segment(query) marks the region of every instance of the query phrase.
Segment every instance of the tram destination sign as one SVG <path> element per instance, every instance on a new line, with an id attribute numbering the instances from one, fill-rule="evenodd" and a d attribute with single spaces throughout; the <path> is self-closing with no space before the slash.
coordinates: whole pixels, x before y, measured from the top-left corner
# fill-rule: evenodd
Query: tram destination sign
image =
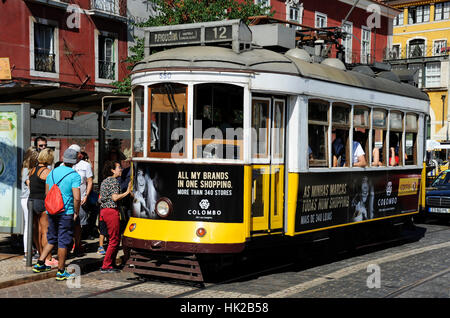
<path id="1" fill-rule="evenodd" d="M 196 29 L 182 30 L 168 30 L 156 32 L 151 33 L 150 40 L 150 46 L 168 45 L 167 46 L 183 44 L 196 44 L 201 42 L 201 28 L 194 28 Z M 205 42 L 228 41 L 232 40 L 232 26 L 216 26 L 214 27 L 207 27 L 203 30 L 205 30 L 204 39 Z"/>
<path id="2" fill-rule="evenodd" d="M 221 21 L 197 23 L 180 25 L 175 25 L 145 28 L 146 56 L 151 54 L 150 48 L 167 47 L 172 47 L 188 45 L 212 45 L 217 42 L 220 45 L 228 44 L 231 48 L 237 52 L 249 46 L 252 40 L 252 35 L 250 30 L 246 24 L 240 20 L 228 20 Z"/>
<path id="3" fill-rule="evenodd" d="M 205 30 L 205 40 L 206 42 L 213 41 L 231 41 L 232 39 L 232 26 L 215 26 L 213 27 L 206 27 Z"/>
<path id="4" fill-rule="evenodd" d="M 156 46 L 165 45 L 169 46 L 171 45 L 193 43 L 198 43 L 200 40 L 201 28 L 195 28 L 197 29 L 183 30 L 168 30 L 156 32 L 151 33 L 150 40 L 150 46 Z"/>

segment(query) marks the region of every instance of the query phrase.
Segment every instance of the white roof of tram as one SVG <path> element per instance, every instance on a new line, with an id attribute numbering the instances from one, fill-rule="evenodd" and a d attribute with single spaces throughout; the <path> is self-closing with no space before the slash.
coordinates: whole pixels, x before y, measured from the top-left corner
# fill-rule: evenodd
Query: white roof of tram
<path id="1" fill-rule="evenodd" d="M 305 77 L 320 80 L 387 93 L 423 100 L 429 101 L 428 95 L 416 87 L 409 84 L 373 75 L 369 75 L 356 71 L 344 70 L 321 63 L 313 63 L 288 55 L 261 48 L 254 48 L 237 54 L 232 49 L 214 46 L 188 46 L 169 49 L 150 55 L 135 65 L 133 72 L 139 72 L 157 70 L 207 70 L 261 72 L 267 72 Z"/>

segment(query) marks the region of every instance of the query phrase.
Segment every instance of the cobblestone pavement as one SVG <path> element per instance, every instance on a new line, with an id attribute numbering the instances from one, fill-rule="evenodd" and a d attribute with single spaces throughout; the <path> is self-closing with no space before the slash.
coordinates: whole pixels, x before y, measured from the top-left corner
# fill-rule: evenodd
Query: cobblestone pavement
<path id="1" fill-rule="evenodd" d="M 11 297 L 49 297 L 144 298 L 157 298 L 180 297 L 192 299 L 229 298 L 342 298 L 378 298 L 389 297 L 412 298 L 450 298 L 450 227 L 446 224 L 419 224 L 418 227 L 426 230 L 425 236 L 417 241 L 376 250 L 370 252 L 308 268 L 303 268 L 296 264 L 286 269 L 224 284 L 206 284 L 206 288 L 201 289 L 188 283 L 158 280 L 142 281 L 132 274 L 125 272 L 110 274 L 102 274 L 98 271 L 85 273 L 77 280 L 67 282 L 56 282 L 54 278 L 7 288 L 0 289 L 0 298 Z M 371 289 L 369 285 L 379 282 L 379 285 Z M 431 279 L 425 280 L 434 274 L 439 274 Z M 374 276 L 377 272 L 381 276 Z"/>

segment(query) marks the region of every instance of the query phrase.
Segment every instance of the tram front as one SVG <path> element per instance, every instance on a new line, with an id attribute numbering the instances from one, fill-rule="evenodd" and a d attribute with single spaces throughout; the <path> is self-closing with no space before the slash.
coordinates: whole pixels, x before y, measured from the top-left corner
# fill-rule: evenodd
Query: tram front
<path id="1" fill-rule="evenodd" d="M 245 85 L 221 83 L 196 83 L 191 80 L 186 80 L 186 72 L 166 73 L 160 74 L 142 74 L 141 80 L 146 84 L 135 86 L 133 90 L 133 132 L 134 194 L 132 215 L 125 232 L 124 245 L 148 250 L 199 253 L 234 253 L 243 250 L 245 238 L 243 210 L 244 150 L 244 97 Z M 171 77 L 171 81 L 155 82 L 162 75 Z M 217 82 L 224 79 L 217 75 Z"/>
<path id="2" fill-rule="evenodd" d="M 124 233 L 123 244 L 125 251 L 131 251 L 127 269 L 140 274 L 154 274 L 164 262 L 171 273 L 155 273 L 161 276 L 180 277 L 179 272 L 188 271 L 197 266 L 197 255 L 226 255 L 243 251 L 257 216 L 268 221 L 267 207 L 252 208 L 252 202 L 261 202 L 256 197 L 270 192 L 266 177 L 252 178 L 256 171 L 248 166 L 253 152 L 269 154 L 269 147 L 266 142 L 271 134 L 271 111 L 265 95 L 261 97 L 261 107 L 253 100 L 249 89 L 256 73 L 247 65 L 256 62 L 266 66 L 268 58 L 251 52 L 246 55 L 239 54 L 240 50 L 251 43 L 251 36 L 246 25 L 237 19 L 216 24 L 208 23 L 192 27 L 188 31 L 171 27 L 152 29 L 146 34 L 146 43 L 153 45 L 170 46 L 167 42 L 183 39 L 183 46 L 151 54 L 135 66 L 131 77 L 133 90 L 132 117 L 132 140 L 134 188 L 132 214 Z M 220 42 L 231 44 L 227 47 L 197 45 L 195 34 L 201 34 L 201 41 L 214 38 Z M 286 59 L 273 52 L 273 57 L 286 64 Z M 257 136 L 252 136 L 252 125 L 257 127 Z M 284 108 L 279 116 L 284 123 Z M 191 38 L 193 46 L 185 46 Z M 254 210 L 263 211 L 251 216 Z M 283 184 L 282 178 L 277 178 L 279 184 Z M 253 180 L 260 186 L 256 189 Z"/>

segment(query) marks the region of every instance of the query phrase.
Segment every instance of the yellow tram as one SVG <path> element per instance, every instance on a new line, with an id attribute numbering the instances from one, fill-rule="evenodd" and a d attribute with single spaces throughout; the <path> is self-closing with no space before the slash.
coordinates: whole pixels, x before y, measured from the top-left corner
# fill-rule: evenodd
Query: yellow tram
<path id="1" fill-rule="evenodd" d="M 124 232 L 123 245 L 130 254 L 126 269 L 136 273 L 180 277 L 187 273 L 189 279 L 202 280 L 197 261 L 200 255 L 223 255 L 238 254 L 261 241 L 293 240 L 309 233 L 323 233 L 334 229 L 391 219 L 407 219 L 418 212 L 423 171 L 425 118 L 429 108 L 429 98 L 417 88 L 401 81 L 394 73 L 387 70 L 376 72 L 364 65 L 350 70 L 338 59 L 326 59 L 317 63 L 304 49 L 275 50 L 256 45 L 252 41 L 252 34 L 261 30 L 249 27 L 239 20 L 147 28 L 146 33 L 146 58 L 133 68 L 132 142 L 134 185 L 133 213 Z M 153 54 L 149 51 L 162 47 L 167 49 Z"/>

